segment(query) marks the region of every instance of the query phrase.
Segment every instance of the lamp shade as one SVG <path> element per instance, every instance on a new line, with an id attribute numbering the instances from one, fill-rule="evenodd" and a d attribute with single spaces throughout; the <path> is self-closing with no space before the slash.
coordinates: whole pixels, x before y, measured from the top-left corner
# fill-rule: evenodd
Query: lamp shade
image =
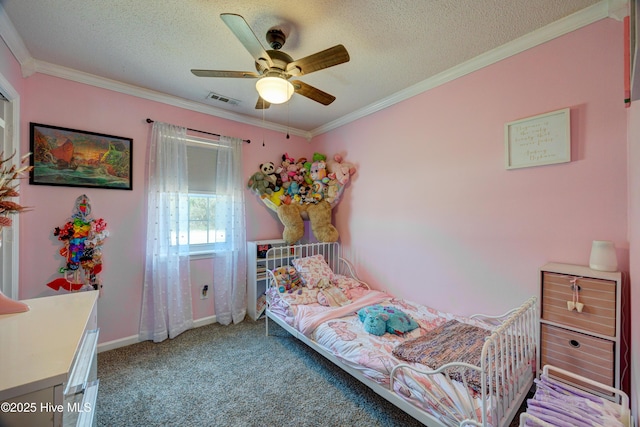
<path id="1" fill-rule="evenodd" d="M 266 76 L 259 79 L 256 83 L 256 88 L 261 98 L 272 104 L 280 104 L 288 101 L 291 97 L 294 91 L 293 85 L 287 80 L 280 77 Z"/>
<path id="2" fill-rule="evenodd" d="M 617 271 L 617 258 L 614 243 L 610 241 L 593 240 L 589 265 L 591 269 L 596 270 L 609 272 L 613 272 Z"/>

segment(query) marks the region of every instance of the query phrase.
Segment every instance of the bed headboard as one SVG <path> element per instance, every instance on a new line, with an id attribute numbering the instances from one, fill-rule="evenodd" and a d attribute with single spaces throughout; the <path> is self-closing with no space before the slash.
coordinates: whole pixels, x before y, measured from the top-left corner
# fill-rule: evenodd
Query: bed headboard
<path id="1" fill-rule="evenodd" d="M 354 266 L 347 260 L 342 257 L 340 244 L 336 242 L 327 243 L 319 242 L 317 243 L 301 244 L 285 246 L 274 246 L 267 251 L 266 258 L 266 269 L 269 280 L 269 286 L 275 286 L 275 277 L 272 273 L 277 267 L 291 265 L 294 259 L 303 258 L 315 255 L 322 255 L 325 260 L 331 269 L 333 273 L 342 275 L 357 280 L 362 285 L 369 288 L 368 284 L 358 278 Z"/>
<path id="2" fill-rule="evenodd" d="M 290 265 L 293 259 L 302 258 L 320 254 L 322 255 L 329 266 L 336 273 L 340 272 L 341 264 L 341 257 L 340 244 L 337 242 L 327 243 L 320 242 L 314 243 L 285 246 L 274 246 L 267 251 L 266 258 L 266 266 L 267 270 L 273 270 L 279 266 Z"/>

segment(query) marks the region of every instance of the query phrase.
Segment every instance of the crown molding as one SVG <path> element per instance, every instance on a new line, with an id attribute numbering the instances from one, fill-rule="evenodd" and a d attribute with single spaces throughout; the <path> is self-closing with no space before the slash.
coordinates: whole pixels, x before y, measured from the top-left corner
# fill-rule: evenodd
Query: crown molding
<path id="1" fill-rule="evenodd" d="M 466 62 L 440 73 L 381 100 L 326 124 L 311 131 L 311 137 L 317 136 L 374 113 L 429 90 L 515 55 L 536 46 L 610 16 L 611 7 L 618 7 L 619 0 L 604 0 L 598 3 L 550 24 L 544 27 L 476 57 Z"/>
<path id="2" fill-rule="evenodd" d="M 23 64 L 27 64 L 33 61 L 32 57 L 7 14 L 0 3 L 0 36 L 4 41 L 22 68 L 23 77 L 29 77 L 23 73 L 25 73 L 25 69 Z"/>
<path id="3" fill-rule="evenodd" d="M 246 124 L 279 132 L 287 133 L 310 139 L 309 132 L 242 115 L 212 106 L 151 90 L 109 79 L 42 61 L 34 60 L 35 71 L 41 73 L 109 90 L 165 104 Z"/>
<path id="4" fill-rule="evenodd" d="M 630 11 L 630 7 L 629 0 L 609 0 L 608 9 L 609 10 L 608 17 L 621 21 L 627 16 L 629 15 Z"/>
<path id="5" fill-rule="evenodd" d="M 314 137 L 332 130 L 379 111 L 434 88 L 490 65 L 595 22 L 608 17 L 618 19 L 627 4 L 627 0 L 603 0 L 598 3 L 566 17 L 479 56 L 418 83 L 381 100 L 310 131 L 293 128 L 257 119 L 200 103 L 127 84 L 45 62 L 34 60 L 0 4 L 0 35 L 20 64 L 23 76 L 27 77 L 37 72 L 78 82 L 206 114 L 278 132 L 287 132 L 310 140 Z"/>

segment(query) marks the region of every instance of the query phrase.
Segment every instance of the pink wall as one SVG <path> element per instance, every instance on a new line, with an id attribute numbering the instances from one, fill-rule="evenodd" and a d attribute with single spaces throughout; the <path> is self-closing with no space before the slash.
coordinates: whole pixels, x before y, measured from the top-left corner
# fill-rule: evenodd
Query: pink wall
<path id="1" fill-rule="evenodd" d="M 252 140 L 244 149 L 245 175 L 249 176 L 265 158 L 274 161 L 268 153 L 300 150 L 309 146 L 306 140 L 296 137 L 286 140 L 283 134 L 264 130 L 234 122 L 114 92 L 44 75 L 37 74 L 24 80 L 22 119 L 22 151 L 29 152 L 29 122 L 34 122 L 133 138 L 133 191 L 22 185 L 22 203 L 36 209 L 21 217 L 22 235 L 20 259 L 20 295 L 22 299 L 46 295 L 54 293 L 44 285 L 59 276 L 58 268 L 62 266 L 62 259 L 57 253 L 61 246 L 52 233 L 54 227 L 62 225 L 72 213 L 74 199 L 85 192 L 91 200 L 94 216 L 106 219 L 111 234 L 104 246 L 104 270 L 101 274 L 104 285 L 104 294 L 100 300 L 98 309 L 102 343 L 137 335 L 142 290 L 145 241 L 145 188 L 147 145 L 151 126 L 144 121 L 147 117 L 180 125 Z M 247 235 L 249 239 L 277 236 L 280 232 L 277 217 L 269 216 L 253 195 L 247 192 Z M 197 319 L 213 315 L 213 299 L 199 300 L 200 285 L 211 282 L 211 259 L 192 261 L 193 275 L 192 279 L 194 310 Z M 264 136 L 266 147 L 261 146 Z"/>
<path id="2" fill-rule="evenodd" d="M 622 58 L 622 23 L 607 19 L 441 86 L 318 137 L 316 142 L 327 152 L 342 151 L 360 167 L 348 195 L 336 210 L 335 219 L 348 255 L 354 259 L 363 278 L 374 286 L 442 309 L 470 314 L 479 310 L 494 314 L 504 311 L 539 293 L 539 267 L 550 261 L 588 265 L 592 239 L 613 240 L 618 248 L 620 268 L 628 271 L 626 114 L 623 102 Z M 508 170 L 504 166 L 504 123 L 567 107 L 571 108 L 572 163 Z"/>

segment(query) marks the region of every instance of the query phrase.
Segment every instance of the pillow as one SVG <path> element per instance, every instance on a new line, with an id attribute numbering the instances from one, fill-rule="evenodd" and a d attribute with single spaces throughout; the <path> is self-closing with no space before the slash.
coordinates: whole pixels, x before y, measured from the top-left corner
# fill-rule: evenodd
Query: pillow
<path id="1" fill-rule="evenodd" d="M 320 280 L 324 278 L 333 279 L 333 272 L 322 255 L 318 254 L 318 255 L 295 259 L 292 262 L 302 279 L 302 280 L 307 287 L 311 289 L 315 288 Z"/>
<path id="2" fill-rule="evenodd" d="M 280 298 L 285 301 L 290 305 L 309 305 L 318 303 L 318 290 L 314 289 L 313 290 L 303 287 L 297 288 L 299 289 L 279 294 Z"/>

